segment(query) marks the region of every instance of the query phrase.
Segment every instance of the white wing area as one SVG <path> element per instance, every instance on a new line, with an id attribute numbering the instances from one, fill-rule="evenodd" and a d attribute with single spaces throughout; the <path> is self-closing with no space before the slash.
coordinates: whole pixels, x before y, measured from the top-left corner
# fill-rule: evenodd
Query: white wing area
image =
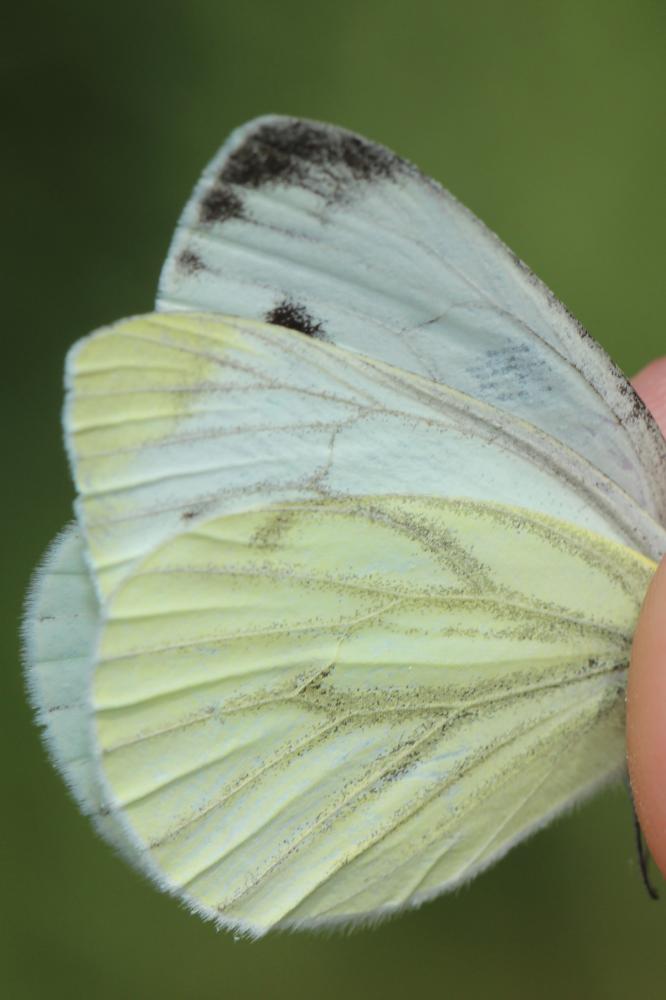
<path id="1" fill-rule="evenodd" d="M 620 371 L 540 281 L 486 227 L 441 187 L 386 149 L 339 128 L 288 118 L 270 117 L 254 120 L 235 132 L 206 169 L 184 211 L 161 276 L 158 309 L 203 310 L 269 320 L 306 331 L 341 346 L 455 388 L 532 423 L 584 457 L 662 523 L 666 520 L 666 445 L 660 431 Z"/>
<path id="2" fill-rule="evenodd" d="M 102 777 L 128 837 L 166 887 L 203 915 L 255 935 L 272 928 L 372 919 L 423 900 L 471 877 L 538 826 L 620 770 L 624 761 L 624 687 L 633 627 L 654 565 L 629 549 L 549 518 L 493 504 L 406 497 L 361 497 L 285 505 L 204 521 L 152 552 L 110 598 L 101 638 L 93 692 Z"/>
<path id="3" fill-rule="evenodd" d="M 135 865 L 139 863 L 136 853 L 129 843 L 118 820 L 109 810 L 102 789 L 94 760 L 96 753 L 91 715 L 90 690 L 100 618 L 99 606 L 85 561 L 83 540 L 76 525 L 69 525 L 52 543 L 35 573 L 27 601 L 24 622 L 24 653 L 26 682 L 38 725 L 42 727 L 44 740 L 54 765 L 69 788 L 81 811 L 90 817 L 99 833 Z"/>
<path id="4" fill-rule="evenodd" d="M 197 520 L 278 501 L 367 494 L 401 494 L 455 497 L 514 504 L 556 517 L 656 557 L 666 549 L 666 533 L 634 500 L 580 457 L 533 426 L 449 388 L 289 330 L 253 322 L 205 315 L 156 314 L 125 321 L 86 338 L 71 351 L 67 367 L 66 435 L 79 496 L 78 508 L 101 596 L 107 596 L 140 557 Z"/>

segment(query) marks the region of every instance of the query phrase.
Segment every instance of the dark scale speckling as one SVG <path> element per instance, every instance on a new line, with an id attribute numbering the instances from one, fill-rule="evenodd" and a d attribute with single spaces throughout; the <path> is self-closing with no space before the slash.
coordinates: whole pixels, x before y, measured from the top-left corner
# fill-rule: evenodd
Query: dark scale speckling
<path id="1" fill-rule="evenodd" d="M 316 321 L 303 305 L 286 299 L 265 315 L 265 322 L 292 329 L 313 337 L 324 339 L 324 334 L 321 323 Z"/>
<path id="2" fill-rule="evenodd" d="M 640 420 L 644 421 L 650 419 L 650 415 L 649 411 L 642 400 L 635 391 L 622 372 L 618 367 L 613 364 L 613 373 L 615 378 L 616 386 L 620 394 L 629 402 L 631 409 L 624 419 L 637 421 Z"/>
<path id="3" fill-rule="evenodd" d="M 370 181 L 376 179 L 391 178 L 408 167 L 406 163 L 390 151 L 355 135 L 339 129 L 293 119 L 262 124 L 246 140 L 226 161 L 219 176 L 219 181 L 256 189 L 268 183 L 298 184 L 312 188 L 316 178 L 329 196 L 332 188 L 340 195 L 339 188 L 347 181 Z"/>
<path id="4" fill-rule="evenodd" d="M 186 274 L 191 275 L 206 269 L 204 262 L 196 253 L 188 249 L 184 249 L 178 256 L 176 262 L 179 269 Z"/>
<path id="5" fill-rule="evenodd" d="M 235 218 L 244 218 L 244 209 L 242 200 L 234 191 L 222 184 L 216 182 L 209 190 L 199 204 L 199 218 L 202 223 L 222 222 Z"/>

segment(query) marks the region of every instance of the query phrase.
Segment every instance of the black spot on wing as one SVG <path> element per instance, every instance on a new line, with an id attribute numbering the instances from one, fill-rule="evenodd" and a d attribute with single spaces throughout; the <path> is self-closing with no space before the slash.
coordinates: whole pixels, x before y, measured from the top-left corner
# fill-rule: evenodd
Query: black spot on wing
<path id="1" fill-rule="evenodd" d="M 219 175 L 221 184 L 232 184 L 250 188 L 258 188 L 267 184 L 288 184 L 306 187 L 330 198 L 341 196 L 347 184 L 395 177 L 398 173 L 411 169 L 408 164 L 390 151 L 359 136 L 334 127 L 295 119 L 285 119 L 265 123 L 252 132 L 241 146 L 228 157 Z"/>
<path id="2" fill-rule="evenodd" d="M 235 218 L 239 219 L 244 217 L 243 203 L 240 197 L 230 188 L 217 180 L 210 188 L 199 204 L 199 222 L 206 224 L 217 222 L 222 222 Z"/>
<path id="3" fill-rule="evenodd" d="M 265 315 L 265 322 L 285 327 L 300 332 L 309 336 L 323 338 L 324 334 L 321 323 L 316 321 L 303 305 L 286 299 Z"/>
<path id="4" fill-rule="evenodd" d="M 185 249 L 178 256 L 176 262 L 178 269 L 187 274 L 192 275 L 201 271 L 206 270 L 206 266 L 200 256 L 189 249 Z"/>

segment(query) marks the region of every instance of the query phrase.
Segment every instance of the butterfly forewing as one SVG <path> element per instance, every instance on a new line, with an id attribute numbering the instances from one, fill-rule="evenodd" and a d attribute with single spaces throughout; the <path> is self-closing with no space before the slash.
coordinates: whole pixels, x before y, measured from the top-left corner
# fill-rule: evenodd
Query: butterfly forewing
<path id="1" fill-rule="evenodd" d="M 666 516 L 666 487 L 661 471 L 666 464 L 666 446 L 659 430 L 621 372 L 539 280 L 487 228 L 445 190 L 389 150 L 335 126 L 281 117 L 254 120 L 235 132 L 206 169 L 184 211 L 161 276 L 158 304 L 159 309 L 207 310 L 266 320 L 299 330 L 454 387 L 532 423 L 582 455 L 659 520 Z"/>

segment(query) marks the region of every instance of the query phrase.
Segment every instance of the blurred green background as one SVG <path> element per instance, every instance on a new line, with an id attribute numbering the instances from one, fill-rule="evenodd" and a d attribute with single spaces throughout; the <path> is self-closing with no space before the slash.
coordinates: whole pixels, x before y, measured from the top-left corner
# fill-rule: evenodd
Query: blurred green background
<path id="1" fill-rule="evenodd" d="M 666 988 L 666 905 L 648 902 L 636 868 L 628 796 L 617 788 L 541 833 L 467 888 L 372 930 L 326 935 L 272 936 L 253 944 L 217 932 L 141 881 L 96 838 L 48 764 L 23 696 L 17 635 L 23 593 L 42 548 L 70 516 L 71 496 L 59 425 L 63 355 L 70 342 L 100 324 L 151 308 L 157 277 L 175 221 L 199 171 L 233 126 L 271 110 L 335 121 L 388 144 L 443 182 L 525 258 L 629 373 L 664 351 L 666 4 L 644 0 L 557 3 L 336 0 L 334 4 L 279 0 L 90 3 L 23 3 L 14 12 L 3 39 L 3 273 L 9 277 L 4 296 L 2 427 L 4 467 L 2 740 L 3 838 L 0 992 L 8 998 L 234 998 L 487 997 L 662 997 Z"/>

